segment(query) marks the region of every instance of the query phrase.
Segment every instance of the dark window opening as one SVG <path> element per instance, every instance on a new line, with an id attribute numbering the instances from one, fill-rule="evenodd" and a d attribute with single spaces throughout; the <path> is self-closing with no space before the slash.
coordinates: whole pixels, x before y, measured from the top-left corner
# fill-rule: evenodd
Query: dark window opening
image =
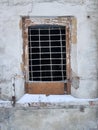
<path id="1" fill-rule="evenodd" d="M 62 81 L 66 80 L 66 34 L 66 30 L 65 26 L 53 25 L 38 25 L 36 26 L 32 26 L 28 27 L 28 39 L 29 63 L 29 81 Z"/>

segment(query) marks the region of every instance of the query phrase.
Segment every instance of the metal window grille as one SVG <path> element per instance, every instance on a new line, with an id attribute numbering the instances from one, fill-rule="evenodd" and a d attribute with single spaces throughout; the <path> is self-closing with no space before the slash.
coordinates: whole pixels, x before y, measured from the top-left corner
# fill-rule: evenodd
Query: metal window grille
<path id="1" fill-rule="evenodd" d="M 53 25 L 35 25 L 37 26 L 32 26 L 28 27 L 28 40 L 29 64 L 29 81 L 65 81 L 66 79 L 66 30 L 65 26 Z"/>

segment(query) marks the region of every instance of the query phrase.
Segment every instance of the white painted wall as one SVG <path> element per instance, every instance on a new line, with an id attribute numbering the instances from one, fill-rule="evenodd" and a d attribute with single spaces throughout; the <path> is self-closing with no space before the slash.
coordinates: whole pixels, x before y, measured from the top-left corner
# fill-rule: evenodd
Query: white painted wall
<path id="1" fill-rule="evenodd" d="M 23 49 L 22 51 L 23 42 L 22 35 L 22 31 L 19 25 L 22 16 L 75 16 L 77 19 L 77 44 L 75 44 L 71 43 L 71 65 L 72 71 L 76 73 L 76 75 L 80 78 L 79 83 L 79 85 L 77 89 L 72 86 L 72 95 L 76 97 L 83 98 L 94 98 L 98 97 L 98 64 L 97 60 L 98 56 L 98 15 L 98 1 L 96 0 L 42 0 L 9 0 L 11 1 L 6 0 L 2 0 L 1 2 L 0 0 L 0 89 L 1 93 L 0 95 L 2 99 L 11 99 L 12 93 L 12 82 L 11 80 L 13 76 L 17 74 L 16 80 L 15 82 L 16 94 L 15 94 L 18 100 L 24 93 L 24 79 L 21 77 L 23 76 L 21 68 Z M 90 15 L 90 18 L 86 17 Z"/>

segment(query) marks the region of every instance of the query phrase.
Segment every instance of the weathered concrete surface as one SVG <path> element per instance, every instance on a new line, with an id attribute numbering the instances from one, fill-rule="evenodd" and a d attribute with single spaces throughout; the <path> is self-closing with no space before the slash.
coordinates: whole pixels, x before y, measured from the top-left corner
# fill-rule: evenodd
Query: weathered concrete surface
<path id="1" fill-rule="evenodd" d="M 0 130 L 47 130 L 45 129 L 50 130 L 98 130 L 98 108 L 89 108 L 81 109 L 77 107 L 77 108 L 59 109 L 37 109 L 28 107 L 26 108 L 4 108 L 0 109 Z"/>
<path id="2" fill-rule="evenodd" d="M 14 107 L 12 106 L 10 101 L 5 101 L 0 102 L 0 130 L 47 130 L 45 129 L 50 130 L 98 130 L 98 100 L 93 99 L 88 101 L 86 100 L 82 101 L 80 98 L 79 101 L 73 101 L 67 102 L 69 101 L 56 103 L 54 102 L 49 103 L 41 102 L 31 102 L 21 103 L 17 102 Z"/>
<path id="3" fill-rule="evenodd" d="M 71 94 L 76 97 L 83 98 L 94 98 L 98 97 L 98 0 L 25 0 L 27 1 L 21 0 L 0 0 L 0 99 L 11 100 L 13 94 L 12 81 L 13 77 L 15 77 L 15 95 L 17 100 L 24 95 L 24 82 L 22 68 L 23 41 L 22 37 L 21 20 L 22 16 L 32 16 L 30 17 L 39 16 L 74 16 L 77 20 L 77 43 L 75 44 L 71 43 L 71 61 L 72 77 L 72 81 Z M 39 105 L 35 104 L 28 104 L 28 107 L 22 106 L 18 104 L 14 109 L 8 101 L 7 104 L 1 103 L 0 114 L 0 130 L 98 130 L 98 105 L 94 105 L 93 102 L 88 103 L 91 105 L 85 104 L 80 104 L 82 105 L 76 104 L 64 105 L 56 104 L 58 105 L 44 104 L 43 103 Z"/>
<path id="4" fill-rule="evenodd" d="M 83 98 L 94 98 L 98 97 L 98 0 L 52 0 L 54 1 L 48 0 L 26 0 L 28 1 L 20 0 L 0 0 L 0 97 L 3 99 L 7 100 L 11 100 L 12 94 L 12 78 L 16 76 L 14 75 L 18 75 L 15 79 L 15 95 L 18 100 L 24 93 L 24 83 L 23 74 L 21 66 L 22 60 L 23 48 L 22 29 L 21 31 L 20 25 L 21 17 L 24 16 L 33 16 L 31 17 L 38 16 L 72 16 L 76 17 L 77 21 L 77 44 L 70 43 L 71 45 L 71 67 L 73 75 L 72 80 L 71 94 L 76 97 Z"/>

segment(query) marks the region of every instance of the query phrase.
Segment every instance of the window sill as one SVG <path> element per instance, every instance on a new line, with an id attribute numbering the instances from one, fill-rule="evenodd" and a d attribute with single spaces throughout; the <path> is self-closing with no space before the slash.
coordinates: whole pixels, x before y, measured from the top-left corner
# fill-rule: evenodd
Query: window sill
<path id="1" fill-rule="evenodd" d="M 18 108 L 24 107 L 25 108 L 29 108 L 42 109 L 46 108 L 44 109 L 65 109 L 63 108 L 70 109 L 83 108 L 93 108 L 97 107 L 98 109 L 98 98 L 94 99 L 82 99 L 76 98 L 70 95 L 50 95 L 48 96 L 40 94 L 41 95 L 34 94 L 36 95 L 32 94 L 25 94 L 20 100 L 16 102 L 15 107 Z M 0 100 L 0 108 L 11 108 L 13 107 L 11 103 L 11 101 L 6 101 Z"/>
<path id="2" fill-rule="evenodd" d="M 18 107 L 22 106 L 20 107 L 31 107 L 40 109 L 43 108 L 53 108 L 57 109 L 70 108 L 78 108 L 78 107 L 80 108 L 81 106 L 84 107 L 82 106 L 87 107 L 98 107 L 98 98 L 94 99 L 82 99 L 76 98 L 70 95 L 50 95 L 48 96 L 40 94 L 40 95 L 29 94 L 25 94 L 18 102 L 17 100 L 16 106 Z"/>

